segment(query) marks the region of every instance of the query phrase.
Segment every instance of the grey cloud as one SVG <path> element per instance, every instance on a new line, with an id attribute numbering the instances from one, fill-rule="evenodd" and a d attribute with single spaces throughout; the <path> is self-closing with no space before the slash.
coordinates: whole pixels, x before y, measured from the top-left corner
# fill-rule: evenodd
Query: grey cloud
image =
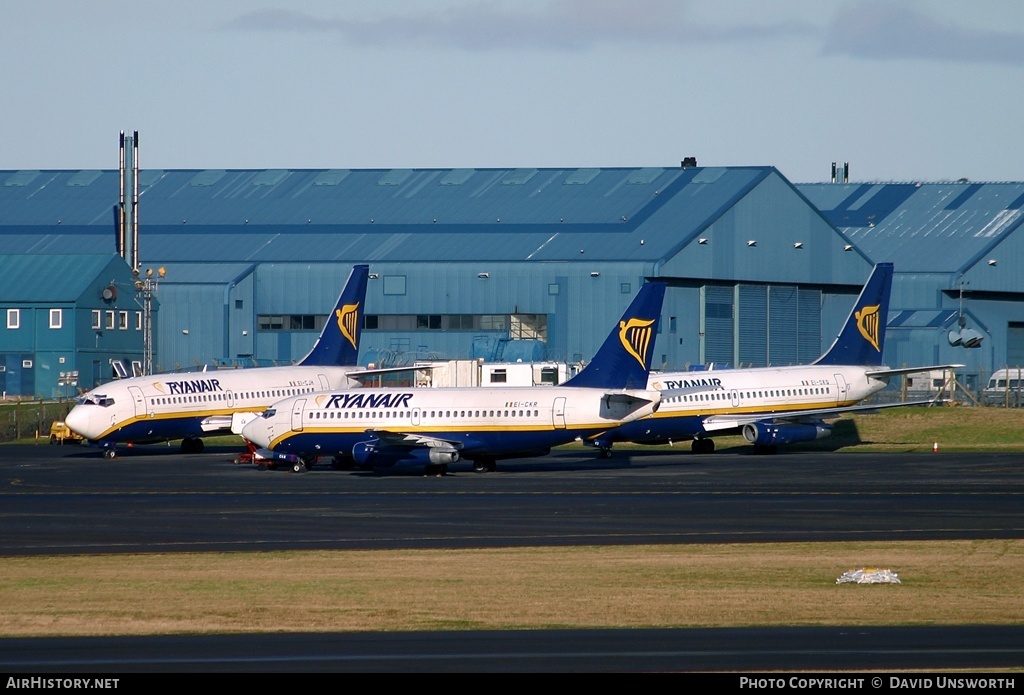
<path id="1" fill-rule="evenodd" d="M 821 30 L 798 22 L 716 25 L 700 24 L 687 17 L 687 4 L 676 0 L 635 0 L 627 4 L 617 0 L 564 0 L 548 3 L 538 10 L 521 9 L 518 5 L 493 1 L 476 3 L 453 9 L 401 15 L 387 15 L 371 20 L 358 20 L 341 17 L 317 18 L 296 10 L 278 9 L 247 13 L 223 25 L 225 29 L 250 31 L 331 32 L 354 44 L 385 46 L 424 43 L 475 51 L 508 48 L 537 48 L 557 50 L 578 50 L 598 44 L 652 43 L 683 45 L 746 41 L 750 42 L 812 36 Z"/>
<path id="2" fill-rule="evenodd" d="M 823 53 L 882 60 L 912 59 L 1013 64 L 1024 64 L 1024 34 L 1018 33 L 972 30 L 939 21 L 903 5 L 872 0 L 849 5 L 837 14 L 827 34 Z"/>

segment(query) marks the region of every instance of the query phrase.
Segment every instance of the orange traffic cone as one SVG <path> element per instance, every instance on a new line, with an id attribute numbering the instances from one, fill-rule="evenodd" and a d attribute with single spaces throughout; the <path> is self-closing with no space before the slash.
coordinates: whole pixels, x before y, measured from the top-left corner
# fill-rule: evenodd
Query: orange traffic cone
<path id="1" fill-rule="evenodd" d="M 937 441 L 933 443 L 933 453 L 937 453 L 939 449 Z"/>

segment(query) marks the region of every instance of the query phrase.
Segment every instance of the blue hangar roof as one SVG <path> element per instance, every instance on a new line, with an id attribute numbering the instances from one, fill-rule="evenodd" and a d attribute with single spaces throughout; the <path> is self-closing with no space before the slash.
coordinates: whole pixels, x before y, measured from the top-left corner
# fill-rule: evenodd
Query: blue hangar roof
<path id="1" fill-rule="evenodd" d="M 824 183 L 796 184 L 796 188 L 835 226 L 873 260 L 894 260 L 898 272 L 922 272 L 962 274 L 979 264 L 986 265 L 997 248 L 1007 242 L 1024 225 L 1024 183 L 983 183 L 949 182 L 945 183 Z"/>
<path id="2" fill-rule="evenodd" d="M 591 260 L 658 261 L 677 251 L 681 240 L 693 235 L 769 176 L 782 176 L 772 167 L 654 168 L 227 170 L 145 170 L 140 173 L 140 258 L 145 262 L 266 262 L 350 260 L 373 261 L 529 260 L 557 262 L 585 257 Z M 120 182 L 117 170 L 81 171 L 0 171 L 0 231 L 7 254 L 112 252 Z M 657 235 L 644 222 L 670 209 L 672 225 L 656 224 Z"/>

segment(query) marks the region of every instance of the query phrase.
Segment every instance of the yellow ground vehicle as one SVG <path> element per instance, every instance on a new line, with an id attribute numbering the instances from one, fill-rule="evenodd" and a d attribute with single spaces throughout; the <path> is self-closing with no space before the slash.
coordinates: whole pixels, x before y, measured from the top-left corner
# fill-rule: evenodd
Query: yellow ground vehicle
<path id="1" fill-rule="evenodd" d="M 54 421 L 51 425 L 49 436 L 49 440 L 50 444 L 62 444 L 66 441 L 75 442 L 83 442 L 83 438 L 74 432 L 62 421 Z"/>

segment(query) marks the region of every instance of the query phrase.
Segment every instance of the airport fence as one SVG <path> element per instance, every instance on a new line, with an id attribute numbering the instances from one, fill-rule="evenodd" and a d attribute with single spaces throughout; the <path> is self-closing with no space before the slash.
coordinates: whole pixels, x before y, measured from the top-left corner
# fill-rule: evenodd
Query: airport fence
<path id="1" fill-rule="evenodd" d="M 48 439 L 52 422 L 63 420 L 74 404 L 73 400 L 46 401 L 41 399 L 32 401 L 24 400 L 10 400 L 0 401 L 0 443 L 33 438 Z"/>

